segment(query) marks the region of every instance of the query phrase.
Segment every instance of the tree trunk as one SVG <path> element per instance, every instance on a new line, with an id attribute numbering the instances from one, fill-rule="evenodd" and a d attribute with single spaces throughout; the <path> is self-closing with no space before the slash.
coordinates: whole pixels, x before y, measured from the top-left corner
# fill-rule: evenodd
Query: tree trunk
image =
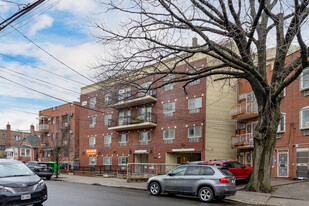
<path id="1" fill-rule="evenodd" d="M 259 113 L 259 121 L 257 126 L 254 132 L 254 147 L 253 170 L 248 184 L 245 189 L 249 191 L 263 192 L 267 193 L 271 192 L 271 186 L 270 184 L 271 174 L 272 156 L 275 148 L 276 142 L 276 136 L 278 125 L 280 121 L 281 117 L 280 106 L 280 101 L 275 103 L 270 101 L 266 103 L 263 111 Z"/>

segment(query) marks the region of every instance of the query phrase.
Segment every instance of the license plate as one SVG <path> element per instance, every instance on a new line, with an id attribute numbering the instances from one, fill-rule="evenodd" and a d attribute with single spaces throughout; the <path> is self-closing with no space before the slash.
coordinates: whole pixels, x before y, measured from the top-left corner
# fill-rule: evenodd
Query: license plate
<path id="1" fill-rule="evenodd" d="M 44 169 L 44 171 L 47 171 L 49 169 Z"/>
<path id="2" fill-rule="evenodd" d="M 27 194 L 25 195 L 21 195 L 21 200 L 26 200 L 31 199 L 31 194 Z"/>

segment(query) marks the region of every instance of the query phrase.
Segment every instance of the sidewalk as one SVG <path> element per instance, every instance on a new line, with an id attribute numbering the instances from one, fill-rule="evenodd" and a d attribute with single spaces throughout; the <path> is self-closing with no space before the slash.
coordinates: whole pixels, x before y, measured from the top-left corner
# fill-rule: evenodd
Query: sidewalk
<path id="1" fill-rule="evenodd" d="M 235 196 L 225 198 L 227 199 L 250 204 L 269 205 L 305 206 L 309 206 L 309 181 L 305 180 L 296 180 L 286 179 L 272 178 L 271 183 L 274 190 L 271 194 L 251 192 L 244 191 L 243 189 L 244 185 L 238 185 L 237 188 L 238 190 Z M 147 183 L 127 183 L 126 179 L 109 178 L 105 178 L 101 176 L 95 177 L 73 175 L 61 174 L 57 180 L 54 176 L 51 180 L 59 181 L 72 182 L 76 183 L 98 185 L 112 187 L 122 188 L 143 190 L 147 191 Z"/>

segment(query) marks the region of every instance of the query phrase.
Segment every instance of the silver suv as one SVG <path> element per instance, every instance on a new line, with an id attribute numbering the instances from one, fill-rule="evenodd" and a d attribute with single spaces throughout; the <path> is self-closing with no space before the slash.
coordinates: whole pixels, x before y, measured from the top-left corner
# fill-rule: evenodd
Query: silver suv
<path id="1" fill-rule="evenodd" d="M 205 202 L 209 202 L 214 199 L 223 199 L 227 196 L 231 196 L 235 195 L 236 191 L 235 178 L 233 174 L 226 168 L 219 167 L 211 165 L 183 165 L 176 168 L 167 174 L 165 175 L 161 175 L 149 178 L 147 183 L 147 187 L 151 195 L 159 195 L 163 192 L 181 194 L 191 195 L 198 196 L 201 201 Z"/>

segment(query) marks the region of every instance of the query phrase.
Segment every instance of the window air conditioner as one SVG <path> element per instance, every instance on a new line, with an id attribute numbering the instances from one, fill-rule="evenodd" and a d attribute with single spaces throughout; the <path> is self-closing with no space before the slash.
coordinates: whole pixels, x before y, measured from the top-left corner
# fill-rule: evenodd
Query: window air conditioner
<path id="1" fill-rule="evenodd" d="M 50 134 L 46 135 L 49 137 L 52 135 Z"/>
<path id="2" fill-rule="evenodd" d="M 73 134 L 73 130 L 70 130 L 70 134 Z"/>

